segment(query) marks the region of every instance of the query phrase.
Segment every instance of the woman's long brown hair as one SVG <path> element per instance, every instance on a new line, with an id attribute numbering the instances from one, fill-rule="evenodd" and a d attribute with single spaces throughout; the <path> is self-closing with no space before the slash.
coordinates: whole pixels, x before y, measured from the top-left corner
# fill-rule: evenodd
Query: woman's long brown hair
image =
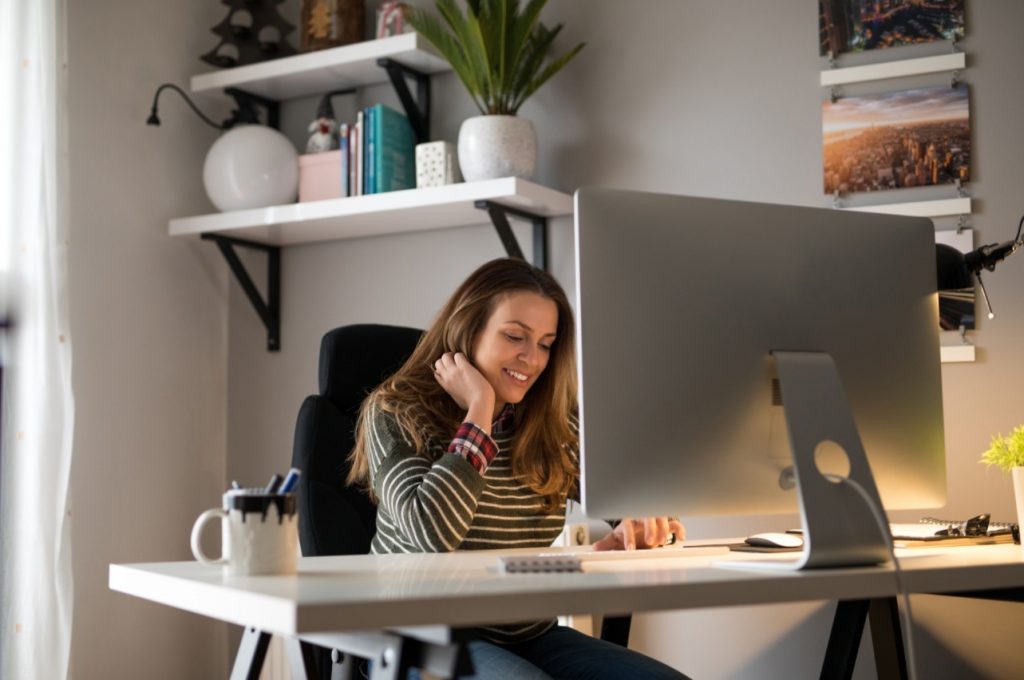
<path id="1" fill-rule="evenodd" d="M 516 409 L 516 437 L 512 452 L 513 473 L 544 499 L 547 512 L 555 509 L 575 488 L 578 472 L 574 451 L 578 450 L 578 439 L 568 422 L 576 407 L 575 345 L 573 315 L 564 291 L 550 274 L 519 259 L 503 258 L 486 263 L 471 274 L 452 295 L 404 365 L 365 399 L 361 409 L 347 483 L 367 486 L 371 495 L 367 441 L 368 414 L 376 410 L 391 414 L 421 456 L 433 461 L 443 453 L 466 415 L 433 376 L 433 364 L 444 352 L 461 352 L 473 362 L 476 342 L 498 304 L 508 295 L 521 292 L 535 293 L 555 302 L 558 312 L 556 335 L 547 366 Z"/>

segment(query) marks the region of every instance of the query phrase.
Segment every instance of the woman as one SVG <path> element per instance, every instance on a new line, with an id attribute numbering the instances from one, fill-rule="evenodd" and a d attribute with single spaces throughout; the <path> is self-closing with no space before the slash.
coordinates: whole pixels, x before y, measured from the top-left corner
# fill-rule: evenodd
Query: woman
<path id="1" fill-rule="evenodd" d="M 377 530 L 370 549 L 375 553 L 420 552 L 550 546 L 563 528 L 567 498 L 577 495 L 578 459 L 574 326 L 571 309 L 563 290 L 549 274 L 519 259 L 498 259 L 477 268 L 453 294 L 403 367 L 369 396 L 362 407 L 348 482 L 365 484 L 378 505 Z M 476 629 L 468 647 L 477 678 L 683 678 L 681 674 L 651 658 L 544 620 Z M 684 530 L 677 520 L 655 518 L 621 522 L 611 534 L 594 545 L 597 549 L 645 548 L 663 545 L 674 534 L 682 539 Z"/>

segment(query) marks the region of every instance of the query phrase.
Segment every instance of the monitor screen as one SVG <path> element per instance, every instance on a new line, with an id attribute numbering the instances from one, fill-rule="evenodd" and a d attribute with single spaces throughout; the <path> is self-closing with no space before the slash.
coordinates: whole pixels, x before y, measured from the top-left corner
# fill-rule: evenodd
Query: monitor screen
<path id="1" fill-rule="evenodd" d="M 783 513 L 798 510 L 791 474 L 792 459 L 772 351 L 825 352 L 832 357 L 884 505 L 890 509 L 942 506 L 946 485 L 933 224 L 928 219 L 584 187 L 575 194 L 576 303 L 581 423 L 581 493 L 585 512 L 592 517 L 717 515 Z M 842 474 L 845 460 L 841 453 L 834 462 L 823 455 L 820 469 Z"/>

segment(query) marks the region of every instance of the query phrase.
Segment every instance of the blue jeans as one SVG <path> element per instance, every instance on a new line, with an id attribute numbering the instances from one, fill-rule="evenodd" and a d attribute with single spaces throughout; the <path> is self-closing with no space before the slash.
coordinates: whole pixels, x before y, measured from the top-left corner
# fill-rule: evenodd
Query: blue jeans
<path id="1" fill-rule="evenodd" d="M 567 627 L 556 626 L 544 634 L 524 642 L 503 646 L 480 640 L 472 640 L 466 645 L 475 670 L 472 675 L 459 676 L 459 680 L 621 680 L 625 678 L 642 678 L 646 680 L 686 680 L 686 676 L 661 662 L 621 646 L 589 636 Z M 419 680 L 420 674 L 414 670 L 409 673 L 409 680 Z"/>

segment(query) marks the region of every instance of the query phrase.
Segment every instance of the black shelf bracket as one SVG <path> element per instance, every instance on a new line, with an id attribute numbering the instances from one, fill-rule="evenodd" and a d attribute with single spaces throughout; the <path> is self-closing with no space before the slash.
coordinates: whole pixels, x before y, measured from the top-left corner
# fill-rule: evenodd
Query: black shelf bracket
<path id="1" fill-rule="evenodd" d="M 430 142 L 430 79 L 428 75 L 390 58 L 379 58 L 377 64 L 386 70 L 399 99 L 411 124 L 418 143 Z M 411 77 L 416 83 L 417 95 L 414 100 L 405 77 Z"/>
<path id="2" fill-rule="evenodd" d="M 479 200 L 474 202 L 474 207 L 487 211 L 502 243 L 509 257 L 526 259 L 508 221 L 509 215 L 531 221 L 533 225 L 533 263 L 536 267 L 547 270 L 547 251 L 548 221 L 546 217 L 523 210 L 487 200 Z"/>
<path id="3" fill-rule="evenodd" d="M 215 234 L 203 233 L 200 238 L 215 242 L 243 290 L 258 314 L 267 330 L 267 351 L 275 352 L 280 350 L 280 247 Z M 267 300 L 264 300 L 234 249 L 235 246 L 243 247 L 262 251 L 266 253 L 268 258 L 267 277 Z"/>
<path id="4" fill-rule="evenodd" d="M 234 88 L 225 88 L 224 93 L 230 96 L 235 100 L 237 107 L 232 113 L 232 117 L 225 122 L 228 128 L 237 124 L 251 122 L 259 119 L 256 115 L 256 106 L 263 107 L 267 113 L 266 125 L 274 129 L 280 129 L 280 102 Z"/>

